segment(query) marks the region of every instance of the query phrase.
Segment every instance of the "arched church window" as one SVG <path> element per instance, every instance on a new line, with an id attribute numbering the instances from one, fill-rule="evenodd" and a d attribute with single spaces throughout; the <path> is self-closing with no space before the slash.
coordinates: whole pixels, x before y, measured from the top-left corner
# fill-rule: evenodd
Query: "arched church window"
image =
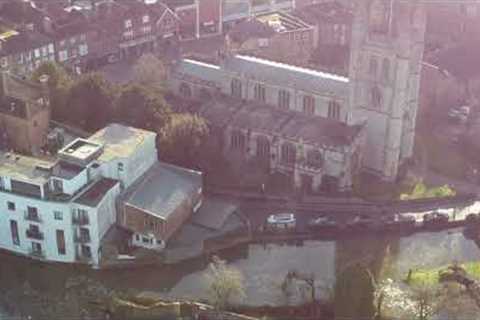
<path id="1" fill-rule="evenodd" d="M 317 169 L 322 167 L 323 163 L 323 158 L 321 152 L 317 150 L 311 150 L 307 152 L 307 165 L 312 168 L 316 168 Z"/>
<path id="2" fill-rule="evenodd" d="M 257 139 L 257 148 L 256 152 L 258 157 L 260 158 L 269 159 L 270 155 L 270 143 L 267 137 L 263 136 L 258 136 Z"/>
<path id="3" fill-rule="evenodd" d="M 334 101 L 330 101 L 328 105 L 328 117 L 334 119 L 339 120 L 340 118 L 340 105 L 338 102 Z"/>
<path id="4" fill-rule="evenodd" d="M 378 110 L 382 109 L 383 99 L 382 94 L 379 88 L 375 86 L 371 90 L 371 107 Z"/>
<path id="5" fill-rule="evenodd" d="M 296 160 L 296 149 L 294 145 L 291 143 L 287 142 L 282 145 L 281 150 L 281 159 L 282 163 L 287 164 L 294 164 Z"/>
<path id="6" fill-rule="evenodd" d="M 371 58 L 370 56 L 369 69 L 369 73 L 372 78 L 376 78 L 377 76 L 378 69 L 378 65 L 376 57 L 372 56 Z"/>
<path id="7" fill-rule="evenodd" d="M 390 78 L 390 61 L 388 58 L 384 58 L 383 61 L 382 68 L 382 72 L 383 80 L 386 82 L 388 82 Z"/>
<path id="8" fill-rule="evenodd" d="M 179 92 L 182 97 L 189 98 L 192 96 L 192 91 L 190 87 L 187 83 L 183 83 L 180 85 Z"/>
<path id="9" fill-rule="evenodd" d="M 231 93 L 232 97 L 238 98 L 241 99 L 242 97 L 242 83 L 240 79 L 233 79 L 231 82 Z"/>
<path id="10" fill-rule="evenodd" d="M 232 132 L 231 139 L 231 148 L 234 149 L 240 150 L 244 150 L 246 146 L 246 138 L 244 134 L 240 131 L 238 130 L 236 130 Z"/>
<path id="11" fill-rule="evenodd" d="M 373 0 L 370 5 L 369 16 L 369 28 L 370 32 L 377 33 L 388 33 L 389 29 L 390 1 L 386 0 Z"/>

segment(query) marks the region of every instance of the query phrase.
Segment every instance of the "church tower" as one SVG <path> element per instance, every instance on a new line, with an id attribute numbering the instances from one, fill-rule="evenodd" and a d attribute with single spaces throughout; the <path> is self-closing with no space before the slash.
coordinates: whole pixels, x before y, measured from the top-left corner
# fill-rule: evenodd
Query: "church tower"
<path id="1" fill-rule="evenodd" d="M 424 7 L 416 1 L 382 0 L 356 0 L 355 14 L 353 26 L 349 75 L 351 83 L 349 101 L 350 112 L 348 122 L 352 124 L 367 121 L 367 139 L 363 165 L 367 170 L 380 176 L 386 180 L 392 181 L 396 179 L 399 167 L 406 160 L 412 157 L 415 133 L 415 126 L 419 97 L 420 77 L 424 45 L 426 19 Z"/>

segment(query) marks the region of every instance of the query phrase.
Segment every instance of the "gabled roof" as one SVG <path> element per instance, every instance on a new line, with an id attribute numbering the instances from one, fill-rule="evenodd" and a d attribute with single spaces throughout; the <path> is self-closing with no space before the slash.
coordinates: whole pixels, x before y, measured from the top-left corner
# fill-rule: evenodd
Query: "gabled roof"
<path id="1" fill-rule="evenodd" d="M 333 94 L 344 97 L 348 94 L 349 79 L 345 77 L 325 72 L 304 68 L 250 56 L 236 55 L 232 57 L 227 57 L 224 63 L 224 68 L 229 71 L 234 73 L 241 74 L 253 79 L 275 85 L 299 89 L 308 92 L 316 92 L 326 94 Z"/>

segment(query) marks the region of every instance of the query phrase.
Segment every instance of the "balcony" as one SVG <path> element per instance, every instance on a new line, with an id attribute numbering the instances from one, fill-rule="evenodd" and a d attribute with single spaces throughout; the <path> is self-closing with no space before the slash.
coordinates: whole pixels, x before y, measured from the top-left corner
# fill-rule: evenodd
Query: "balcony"
<path id="1" fill-rule="evenodd" d="M 45 259 L 45 254 L 43 250 L 36 250 L 30 249 L 29 254 L 32 258 L 39 259 Z"/>
<path id="2" fill-rule="evenodd" d="M 44 236 L 43 232 L 36 231 L 32 230 L 26 230 L 26 237 L 32 239 L 40 240 L 44 240 Z"/>
<path id="3" fill-rule="evenodd" d="M 91 241 L 90 235 L 75 235 L 74 240 L 77 243 L 83 244 L 88 243 Z"/>
<path id="4" fill-rule="evenodd" d="M 87 216 L 83 216 L 77 217 L 73 216 L 75 217 L 72 217 L 72 224 L 75 225 L 83 226 L 85 225 L 89 225 L 89 218 Z"/>
<path id="5" fill-rule="evenodd" d="M 33 222 L 41 223 L 42 221 L 39 216 L 38 214 L 28 213 L 29 212 L 25 213 L 25 220 Z"/>

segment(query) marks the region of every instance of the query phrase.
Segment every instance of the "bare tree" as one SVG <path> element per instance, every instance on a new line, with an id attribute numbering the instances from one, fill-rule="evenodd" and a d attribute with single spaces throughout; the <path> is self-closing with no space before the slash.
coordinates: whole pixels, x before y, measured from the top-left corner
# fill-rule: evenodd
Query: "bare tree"
<path id="1" fill-rule="evenodd" d="M 245 298 L 244 279 L 240 271 L 233 267 L 228 266 L 225 261 L 220 259 L 217 257 L 213 257 L 212 261 L 209 266 L 209 270 L 205 277 L 209 283 L 208 293 L 210 301 L 215 307 L 218 310 L 225 310 L 232 302 L 236 298 Z"/>

